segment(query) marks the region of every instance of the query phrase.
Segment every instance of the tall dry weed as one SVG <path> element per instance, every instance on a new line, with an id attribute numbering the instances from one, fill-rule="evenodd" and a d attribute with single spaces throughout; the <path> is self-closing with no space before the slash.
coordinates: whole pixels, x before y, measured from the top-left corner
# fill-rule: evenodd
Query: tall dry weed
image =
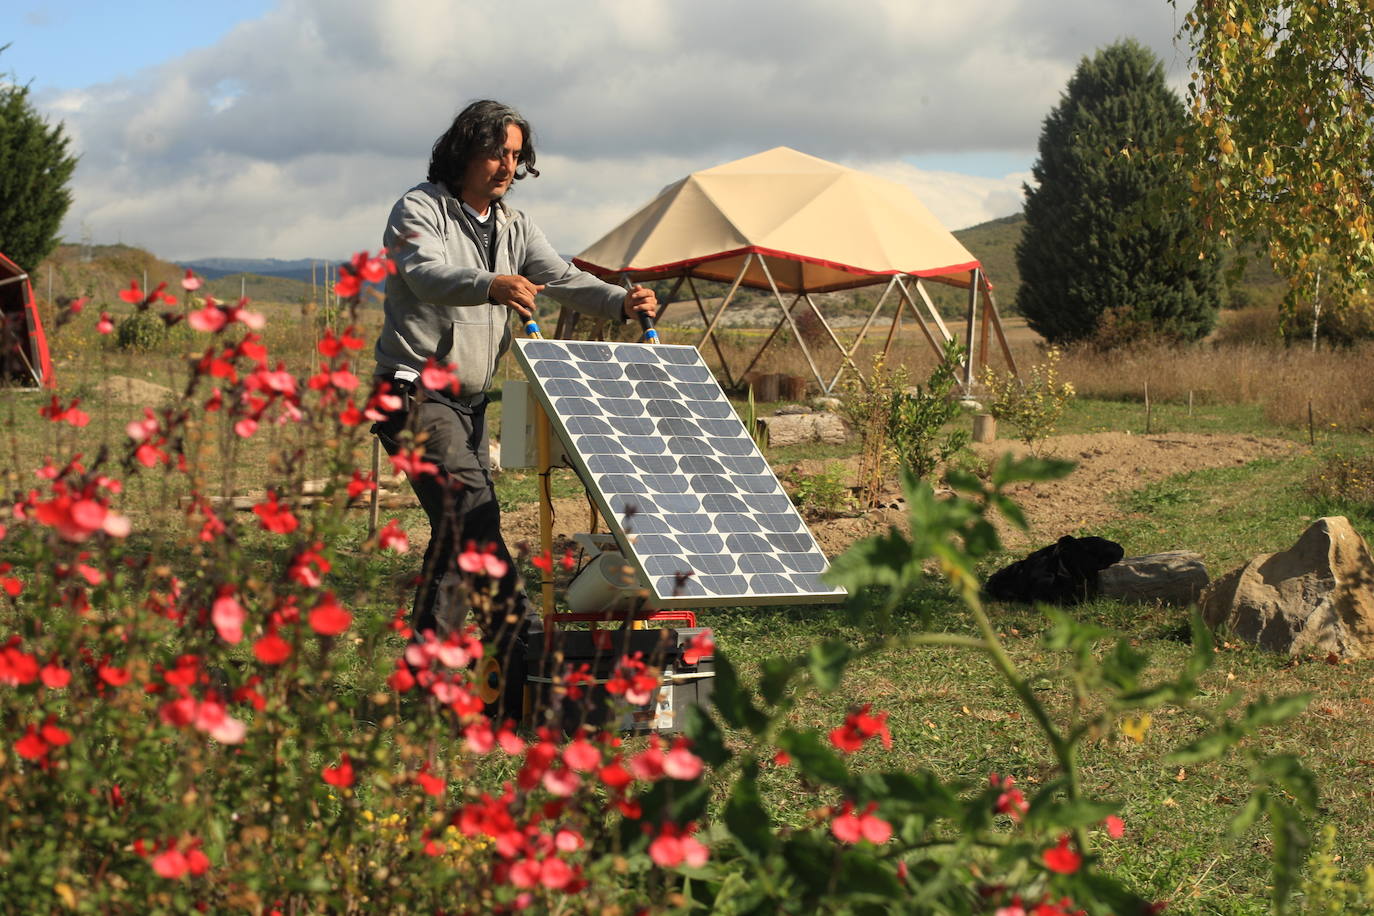
<path id="1" fill-rule="evenodd" d="M 1299 427 L 1307 423 L 1309 401 L 1318 424 L 1361 429 L 1374 428 L 1374 342 L 1336 349 L 1249 343 L 1174 347 L 1145 345 L 1123 351 L 1104 352 L 1080 348 L 1066 354 L 1061 371 L 1083 397 L 1116 400 L 1143 400 L 1147 383 L 1153 401 L 1187 403 L 1190 393 L 1196 404 L 1259 404 L 1272 422 Z"/>

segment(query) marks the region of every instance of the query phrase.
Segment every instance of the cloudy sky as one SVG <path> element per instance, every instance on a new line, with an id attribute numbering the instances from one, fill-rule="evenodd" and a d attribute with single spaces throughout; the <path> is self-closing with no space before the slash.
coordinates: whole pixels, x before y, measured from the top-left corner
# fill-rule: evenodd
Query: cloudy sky
<path id="1" fill-rule="evenodd" d="M 1166 0 L 508 0 L 227 0 L 210 5 L 173 0 L 11 0 L 0 28 L 0 71 L 31 85 L 36 106 L 65 125 L 81 158 L 74 182 L 75 201 L 63 230 L 67 239 L 137 244 L 173 261 L 206 257 L 334 257 L 377 246 L 390 203 L 424 176 L 430 146 L 466 101 L 489 96 L 515 105 L 533 122 L 542 177 L 518 184 L 511 202 L 530 213 L 563 252 L 579 252 L 683 174 L 783 144 L 908 184 L 952 230 L 1017 211 L 1043 119 L 1081 57 L 1122 37 L 1136 37 L 1160 55 L 1172 83 L 1181 82 L 1188 56 L 1173 40 L 1181 14 Z"/>

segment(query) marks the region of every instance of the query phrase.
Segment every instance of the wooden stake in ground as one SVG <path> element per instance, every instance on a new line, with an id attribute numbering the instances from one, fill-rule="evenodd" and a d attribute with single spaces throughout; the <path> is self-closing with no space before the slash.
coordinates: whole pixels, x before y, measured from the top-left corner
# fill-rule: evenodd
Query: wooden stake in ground
<path id="1" fill-rule="evenodd" d="M 1309 445 L 1315 447 L 1315 441 L 1314 420 L 1312 404 L 1310 398 L 1307 407 L 1309 435 Z"/>
<path id="2" fill-rule="evenodd" d="M 1148 435 L 1151 433 L 1151 407 L 1148 388 L 1148 380 L 1144 387 L 1145 421 L 1145 434 Z"/>

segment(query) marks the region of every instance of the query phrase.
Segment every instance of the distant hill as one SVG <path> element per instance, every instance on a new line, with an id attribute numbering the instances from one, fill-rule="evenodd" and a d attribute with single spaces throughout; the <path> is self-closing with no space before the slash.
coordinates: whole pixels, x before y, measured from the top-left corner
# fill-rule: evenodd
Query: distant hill
<path id="1" fill-rule="evenodd" d="M 211 280 L 231 275 L 250 274 L 266 277 L 281 277 L 311 283 L 312 277 L 318 282 L 322 282 L 326 270 L 337 265 L 340 261 L 321 258 L 287 260 L 272 258 L 263 259 L 217 257 L 185 261 L 184 266 L 192 269 L 205 278 Z"/>
<path id="2" fill-rule="evenodd" d="M 102 305 L 117 301 L 118 292 L 134 281 L 153 289 L 159 283 L 166 283 L 169 290 L 180 297 L 182 290 L 180 283 L 188 266 L 207 281 L 204 289 L 219 300 L 237 300 L 243 293 L 256 302 L 297 303 L 310 300 L 312 293 L 308 264 L 303 280 L 286 275 L 267 275 L 256 273 L 212 271 L 197 266 L 200 262 L 181 264 L 164 261 L 148 251 L 128 245 L 60 245 L 32 274 L 36 296 L 44 300 L 63 297 L 89 296 Z M 317 298 L 323 296 L 324 273 L 321 268 L 313 295 Z M 279 268 L 293 262 L 275 261 Z M 210 259 L 224 263 L 233 259 Z M 271 265 L 265 260 L 256 263 Z"/>
<path id="3" fill-rule="evenodd" d="M 993 284 L 995 298 L 999 311 L 1004 314 L 1015 314 L 1015 301 L 1021 283 L 1014 252 L 1026 222 L 1023 214 L 1015 214 L 979 224 L 953 233 L 958 240 L 982 263 Z M 1244 270 L 1236 283 L 1223 290 L 1223 307 L 1232 308 L 1251 306 L 1277 306 L 1286 289 L 1285 281 L 1275 274 L 1267 257 L 1254 251 L 1249 257 Z M 932 297 L 943 313 L 961 314 L 967 307 L 967 293 L 937 284 L 928 284 Z"/>

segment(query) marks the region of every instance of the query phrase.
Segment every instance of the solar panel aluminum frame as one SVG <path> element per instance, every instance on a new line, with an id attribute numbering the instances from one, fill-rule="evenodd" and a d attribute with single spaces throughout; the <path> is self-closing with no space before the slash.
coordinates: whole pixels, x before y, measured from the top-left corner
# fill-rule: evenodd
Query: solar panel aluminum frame
<path id="1" fill-rule="evenodd" d="M 643 533 L 635 531 L 633 517 L 628 521 L 611 503 L 599 483 L 598 475 L 588 466 L 587 458 L 577 446 L 575 434 L 555 408 L 553 398 L 525 350 L 533 346 L 537 354 L 539 344 L 552 344 L 564 348 L 594 343 L 578 341 L 516 339 L 513 348 L 517 360 L 529 381 L 536 400 L 549 419 L 550 427 L 565 449 L 570 462 L 614 536 L 622 554 L 634 568 L 638 580 L 648 593 L 646 611 L 679 607 L 739 606 L 834 603 L 844 600 L 847 594 L 843 589 L 827 585 L 825 591 L 749 592 L 722 594 L 663 594 L 655 586 L 655 578 L 664 578 L 666 573 L 650 573 L 635 545 Z M 727 415 L 720 418 L 738 423 L 739 433 L 730 439 L 744 438 L 752 455 L 760 461 L 776 493 L 785 497 L 785 492 L 731 406 Z M 803 536 L 823 565 L 813 575 L 821 575 L 828 569 L 829 563 L 806 525 L 789 501 L 786 510 L 797 518 L 796 536 Z M 706 368 L 695 347 L 658 344 L 604 343 L 604 348 L 645 347 L 655 351 L 671 348 L 691 352 L 697 365 Z M 714 377 L 705 372 L 721 403 L 730 406 Z M 756 484 L 761 486 L 763 473 L 758 474 Z M 655 433 L 666 440 L 671 438 L 667 434 Z M 646 499 L 656 494 L 646 493 Z"/>

